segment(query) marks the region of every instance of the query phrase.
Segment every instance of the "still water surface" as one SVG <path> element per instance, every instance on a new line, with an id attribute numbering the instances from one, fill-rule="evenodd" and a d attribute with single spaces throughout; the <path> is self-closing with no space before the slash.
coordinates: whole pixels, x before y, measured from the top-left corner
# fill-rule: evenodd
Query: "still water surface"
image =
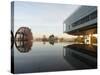
<path id="1" fill-rule="evenodd" d="M 16 48 L 16 46 L 14 46 L 14 67 L 15 73 L 26 73 L 39 72 L 56 71 L 68 70 L 83 69 L 87 69 L 96 68 L 97 66 L 96 57 L 97 59 L 96 54 L 96 46 L 92 46 L 92 48 L 90 48 L 90 51 L 80 48 L 78 44 L 77 46 L 79 47 L 77 47 L 72 43 L 57 43 L 51 44 L 48 42 L 42 43 L 44 42 L 34 42 L 30 44 L 26 42 L 24 46 L 20 46 L 20 47 Z M 30 47 L 28 48 L 25 47 Z M 19 44 L 18 42 L 17 44 Z M 23 47 L 25 48 L 23 48 L 21 47 Z M 30 46 L 27 46 L 28 45 Z"/>

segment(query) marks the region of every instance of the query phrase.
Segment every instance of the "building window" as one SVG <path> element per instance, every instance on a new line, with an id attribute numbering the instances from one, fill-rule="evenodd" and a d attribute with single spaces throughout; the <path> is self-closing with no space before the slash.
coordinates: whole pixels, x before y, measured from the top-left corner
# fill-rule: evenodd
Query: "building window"
<path id="1" fill-rule="evenodd" d="M 81 19 L 73 23 L 72 22 L 72 27 L 74 27 L 78 25 L 82 24 L 91 20 L 97 18 L 97 10 L 95 11 Z"/>

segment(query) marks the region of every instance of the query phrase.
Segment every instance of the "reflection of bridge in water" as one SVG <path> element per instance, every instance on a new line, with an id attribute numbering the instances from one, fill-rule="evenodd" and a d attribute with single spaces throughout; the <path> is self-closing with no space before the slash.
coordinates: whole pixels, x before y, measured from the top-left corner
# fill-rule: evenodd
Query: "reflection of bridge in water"
<path id="1" fill-rule="evenodd" d="M 15 41 L 15 45 L 19 52 L 24 53 L 26 53 L 30 51 L 32 46 L 32 41 Z"/>
<path id="2" fill-rule="evenodd" d="M 63 55 L 65 60 L 71 64 L 75 69 L 84 69 L 93 68 L 97 68 L 97 46 L 92 46 L 94 45 L 90 46 L 83 44 L 74 44 L 72 45 L 64 46 L 63 51 Z"/>

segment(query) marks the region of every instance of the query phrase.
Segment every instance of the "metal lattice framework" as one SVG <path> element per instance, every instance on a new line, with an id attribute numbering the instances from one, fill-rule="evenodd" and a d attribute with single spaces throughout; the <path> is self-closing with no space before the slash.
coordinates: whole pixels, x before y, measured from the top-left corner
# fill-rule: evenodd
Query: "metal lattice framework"
<path id="1" fill-rule="evenodd" d="M 32 46 L 32 41 L 33 37 L 32 34 L 31 29 L 30 29 L 27 27 L 20 27 L 17 31 L 15 35 L 15 45 L 18 50 L 19 51 L 25 53 L 30 51 Z"/>

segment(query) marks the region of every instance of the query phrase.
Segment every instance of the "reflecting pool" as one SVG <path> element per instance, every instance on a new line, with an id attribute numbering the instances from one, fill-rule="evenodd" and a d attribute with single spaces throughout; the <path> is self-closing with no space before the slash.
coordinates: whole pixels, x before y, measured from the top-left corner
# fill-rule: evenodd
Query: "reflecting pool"
<path id="1" fill-rule="evenodd" d="M 69 70 L 86 69 L 92 69 L 97 68 L 97 47 L 96 45 L 92 45 L 76 44 L 68 42 L 52 43 L 54 44 L 47 42 L 40 42 L 24 41 L 20 41 L 22 42 L 16 41 L 16 44 L 14 46 L 14 69 L 15 73 L 25 73 L 40 72 L 57 71 Z"/>

